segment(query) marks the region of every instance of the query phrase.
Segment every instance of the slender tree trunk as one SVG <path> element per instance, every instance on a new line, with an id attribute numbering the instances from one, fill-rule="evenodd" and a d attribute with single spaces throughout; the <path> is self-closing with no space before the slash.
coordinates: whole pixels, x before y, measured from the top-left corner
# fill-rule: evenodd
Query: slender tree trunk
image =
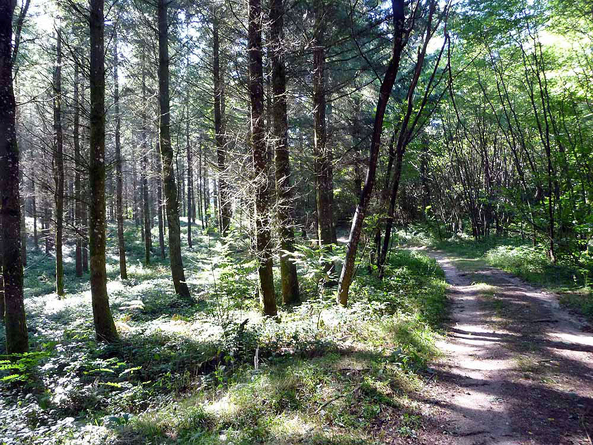
<path id="1" fill-rule="evenodd" d="M 83 226 L 82 221 L 82 209 L 84 204 L 82 202 L 82 188 L 81 179 L 82 159 L 80 149 L 80 114 L 79 77 L 79 65 L 75 62 L 74 89 L 74 113 L 73 132 L 75 171 L 74 190 L 75 196 L 75 226 L 78 231 L 82 231 Z M 76 273 L 76 277 L 82 277 L 83 273 L 83 262 L 82 258 L 83 242 L 83 236 L 77 232 L 76 237 L 76 249 L 75 253 Z"/>
<path id="2" fill-rule="evenodd" d="M 23 269 L 21 257 L 21 242 L 20 225 L 21 215 L 19 181 L 20 177 L 19 154 L 16 132 L 16 103 L 13 89 L 12 76 L 12 24 L 15 2 L 8 0 L 0 0 L 0 197 L 1 201 L 0 212 L 0 226 L 2 233 L 2 267 L 4 294 L 4 315 L 6 334 L 6 349 L 8 354 L 28 352 L 28 337 L 23 296 Z"/>
<path id="3" fill-rule="evenodd" d="M 383 267 L 385 263 L 389 249 L 391 233 L 394 222 L 396 200 L 400 181 L 403 163 L 403 158 L 413 130 L 417 120 L 415 118 L 410 125 L 412 113 L 415 107 L 414 96 L 415 90 L 421 75 L 425 57 L 427 52 L 427 48 L 432 35 L 432 22 L 433 16 L 436 10 L 436 4 L 433 0 L 428 6 L 429 10 L 426 28 L 426 35 L 423 44 L 419 50 L 415 68 L 408 90 L 407 97 L 407 108 L 400 127 L 396 147 L 396 160 L 391 195 L 390 206 L 387 218 L 383 247 L 380 258 L 379 265 L 379 277 L 382 278 L 384 271 Z M 421 106 L 422 109 L 426 101 L 426 95 Z M 440 55 L 435 65 L 438 66 L 440 59 Z"/>
<path id="4" fill-rule="evenodd" d="M 82 265 L 83 273 L 89 273 L 89 210 L 89 206 L 87 205 L 88 193 L 87 189 L 83 187 L 84 195 L 84 201 L 82 207 L 82 228 L 83 232 L 82 237 Z"/>
<path id="5" fill-rule="evenodd" d="M 31 179 L 31 189 L 32 193 L 31 200 L 31 211 L 33 219 L 33 228 L 34 248 L 35 252 L 39 250 L 39 240 L 37 224 L 37 217 L 36 194 L 36 185 L 33 176 Z M 34 166 L 33 168 L 33 175 L 34 177 Z"/>
<path id="6" fill-rule="evenodd" d="M 270 11 L 271 31 L 271 50 L 273 101 L 273 126 L 272 130 L 275 150 L 276 183 L 278 202 L 278 216 L 281 254 L 280 259 L 283 304 L 294 304 L 300 302 L 299 288 L 296 265 L 290 256 L 294 251 L 294 234 L 293 230 L 294 218 L 292 213 L 293 201 L 290 179 L 290 166 L 288 140 L 288 130 L 286 88 L 286 71 L 283 52 L 284 42 L 283 26 L 284 22 L 284 0 L 273 0 Z"/>
<path id="7" fill-rule="evenodd" d="M 180 157 L 177 155 L 175 155 L 175 161 L 176 165 L 175 174 L 176 182 L 178 186 L 177 195 L 178 193 L 178 200 L 180 208 L 180 217 L 184 217 L 186 212 L 185 191 L 184 183 L 185 181 L 185 176 L 183 170 L 180 165 Z M 179 141 L 179 133 L 177 136 L 177 146 L 180 146 Z"/>
<path id="8" fill-rule="evenodd" d="M 327 149 L 326 102 L 325 79 L 325 22 L 327 18 L 323 12 L 323 8 L 319 3 L 316 10 L 316 30 L 313 53 L 314 65 L 313 70 L 313 99 L 315 115 L 315 136 L 314 140 L 316 189 L 316 203 L 318 227 L 318 238 L 320 247 L 329 246 L 333 243 L 333 219 L 332 196 L 333 192 L 332 175 L 332 161 Z M 333 263 L 328 263 L 327 270 L 333 269 Z"/>
<path id="9" fill-rule="evenodd" d="M 149 152 L 145 150 L 142 159 L 142 193 L 144 225 L 143 228 L 144 232 L 145 252 L 145 264 L 149 266 L 152 246 L 151 225 L 151 217 L 149 197 L 148 166 L 147 157 L 149 156 Z M 146 149 L 146 144 L 144 144 L 144 149 Z"/>
<path id="10" fill-rule="evenodd" d="M 90 158 L 89 163 L 90 209 L 89 227 L 90 243 L 90 265 L 91 273 L 90 278 L 94 321 L 96 336 L 99 341 L 114 342 L 118 340 L 118 334 L 111 313 L 107 291 L 106 258 L 105 250 L 106 246 L 105 167 L 105 111 L 104 107 L 105 95 L 104 36 L 104 0 L 90 0 L 90 44 L 91 48 L 90 59 Z"/>
<path id="11" fill-rule="evenodd" d="M 124 227 L 123 202 L 123 178 L 122 167 L 121 144 L 121 139 L 120 135 L 121 129 L 121 121 L 119 99 L 119 86 L 118 65 L 119 61 L 117 33 L 117 27 L 114 25 L 113 38 L 113 42 L 114 48 L 113 61 L 114 100 L 115 122 L 115 142 L 116 186 L 116 213 L 118 240 L 120 275 L 121 279 L 127 279 L 126 254 L 125 250 Z"/>
<path id="12" fill-rule="evenodd" d="M 22 197 L 21 202 L 21 255 L 23 267 L 27 267 L 27 238 L 26 215 L 26 200 Z M 20 172 L 20 183 L 23 187 L 23 191 L 22 193 L 26 195 L 25 183 L 23 178 L 23 174 L 24 166 Z"/>
<path id="13" fill-rule="evenodd" d="M 164 236 L 163 206 L 162 195 L 162 180 L 160 175 L 158 175 L 157 180 L 157 208 L 158 210 L 157 215 L 158 219 L 159 241 L 159 247 L 161 258 L 164 259 L 166 258 L 166 254 Z M 157 147 L 155 159 L 155 163 L 158 171 L 160 172 L 162 170 L 161 165 L 159 145 L 157 141 Z"/>
<path id="14" fill-rule="evenodd" d="M 51 249 L 51 234 L 50 225 L 51 217 L 48 199 L 46 196 L 44 199 L 44 226 L 45 248 L 45 254 L 49 256 Z"/>
<path id="15" fill-rule="evenodd" d="M 203 177 L 202 157 L 202 153 L 203 149 L 201 139 L 199 145 L 198 160 L 198 184 L 199 216 L 201 221 L 202 229 L 206 228 L 205 227 L 205 219 L 203 189 L 204 178 Z"/>
<path id="16" fill-rule="evenodd" d="M 395 210 L 396 202 L 400 181 L 403 163 L 404 147 L 400 147 L 398 146 L 396 150 L 396 157 L 393 182 L 390 198 L 388 214 L 386 222 L 385 233 L 383 240 L 383 245 L 379 259 L 379 277 L 383 279 L 384 267 L 383 269 L 389 250 L 391 235 L 395 217 Z M 405 131 L 403 128 L 399 131 Z"/>
<path id="17" fill-rule="evenodd" d="M 192 226 L 194 221 L 193 192 L 193 181 L 192 152 L 189 137 L 189 129 L 188 127 L 187 146 L 187 194 L 186 192 L 187 200 L 187 210 L 188 232 L 188 246 L 190 249 L 193 248 L 192 234 Z"/>
<path id="18" fill-rule="evenodd" d="M 215 222 L 215 226 L 218 226 L 220 231 L 221 227 L 220 215 L 219 206 L 219 193 L 218 189 L 217 182 L 215 179 L 213 182 L 212 194 L 213 200 L 212 198 L 213 206 L 213 212 L 212 212 L 215 219 L 214 224 Z"/>
<path id="19" fill-rule="evenodd" d="M 190 139 L 190 117 L 189 108 L 190 104 L 189 83 L 188 84 L 187 90 L 186 123 L 186 144 L 187 166 L 187 212 L 188 234 L 188 246 L 191 250 L 193 246 L 192 239 L 192 216 L 193 208 L 192 204 L 193 196 L 193 178 L 192 153 Z"/>
<path id="20" fill-rule="evenodd" d="M 404 22 L 405 18 L 404 11 L 404 0 L 393 0 L 394 41 L 392 55 L 380 89 L 380 93 L 376 111 L 370 151 L 369 167 L 360 199 L 355 212 L 350 232 L 345 261 L 341 273 L 337 298 L 339 303 L 346 307 L 348 300 L 348 292 L 354 276 L 354 268 L 357 250 L 362 230 L 363 223 L 372 194 L 375 183 L 378 158 L 380 147 L 384 116 L 389 98 L 399 69 L 401 55 L 405 42 L 404 38 L 405 34 Z"/>
<path id="21" fill-rule="evenodd" d="M 144 52 L 142 58 L 142 100 L 144 105 L 142 109 L 142 159 L 141 163 L 142 167 L 141 176 L 141 191 L 143 223 L 143 237 L 145 248 L 145 264 L 149 266 L 150 262 L 152 243 L 150 221 L 151 221 L 148 184 L 148 158 L 149 154 L 148 143 L 148 133 L 146 108 L 145 104 L 147 103 L 146 82 L 145 63 Z"/>
<path id="22" fill-rule="evenodd" d="M 210 187 L 209 182 L 208 167 L 206 159 L 204 159 L 204 177 L 203 182 L 204 191 L 203 189 L 204 203 L 205 227 L 208 227 L 209 223 L 210 195 Z"/>
<path id="23" fill-rule="evenodd" d="M 228 186 L 224 177 L 226 168 L 226 142 L 223 111 L 224 109 L 224 92 L 220 66 L 220 51 L 219 28 L 218 18 L 215 17 L 213 23 L 213 66 L 214 88 L 214 119 L 216 140 L 218 172 L 218 187 L 220 198 L 220 219 L 221 233 L 224 237 L 228 234 L 231 218 L 231 204 L 229 198 Z"/>
<path id="24" fill-rule="evenodd" d="M 189 289 L 186 282 L 181 253 L 180 225 L 179 216 L 179 206 L 173 164 L 174 159 L 170 136 L 169 72 L 168 37 L 167 0 L 158 0 L 159 61 L 158 73 L 159 85 L 160 120 L 160 147 L 162 162 L 162 172 L 166 202 L 169 242 L 169 253 L 173 280 L 176 293 L 183 297 L 190 297 Z"/>
<path id="25" fill-rule="evenodd" d="M 263 69 L 262 56 L 262 15 L 261 0 L 249 0 L 248 52 L 249 56 L 249 87 L 251 106 L 251 140 L 256 186 L 255 196 L 256 214 L 256 248 L 259 264 L 258 270 L 259 274 L 261 295 L 264 314 L 272 316 L 277 314 L 276 302 L 274 289 L 272 255 L 268 179 L 270 169 L 268 164 L 265 134 L 264 109 Z"/>
<path id="26" fill-rule="evenodd" d="M 62 56 L 61 51 L 61 33 L 58 29 L 56 37 L 57 41 L 56 54 L 56 64 L 54 72 L 53 87 L 53 106 L 54 120 L 53 124 L 54 136 L 54 151 L 53 162 L 55 191 L 54 195 L 55 207 L 55 239 L 56 283 L 56 294 L 61 297 L 65 295 L 64 288 L 63 251 L 63 224 L 64 202 L 64 166 L 63 147 L 62 112 L 61 71 Z"/>
<path id="27" fill-rule="evenodd" d="M 139 203 L 138 193 L 139 187 L 138 183 L 137 168 L 136 162 L 132 162 L 132 182 L 133 212 L 133 217 L 136 230 L 140 225 L 140 210 L 141 206 Z M 132 158 L 136 160 L 137 150 L 133 145 L 132 150 Z M 146 106 L 146 104 L 143 105 Z"/>

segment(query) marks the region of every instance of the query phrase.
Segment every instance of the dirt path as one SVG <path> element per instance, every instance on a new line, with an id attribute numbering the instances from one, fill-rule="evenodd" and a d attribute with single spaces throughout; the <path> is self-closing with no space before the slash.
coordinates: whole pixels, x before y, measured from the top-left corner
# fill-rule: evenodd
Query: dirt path
<path id="1" fill-rule="evenodd" d="M 585 332 L 585 325 L 559 307 L 555 296 L 532 287 L 501 271 L 489 268 L 470 272 L 460 272 L 451 260 L 441 253 L 431 253 L 443 269 L 450 284 L 451 318 L 448 335 L 439 345 L 445 355 L 431 370 L 434 377 L 417 400 L 428 423 L 414 443 L 473 445 L 491 444 L 504 445 L 544 445 L 592 444 L 590 435 L 593 429 L 593 334 Z"/>

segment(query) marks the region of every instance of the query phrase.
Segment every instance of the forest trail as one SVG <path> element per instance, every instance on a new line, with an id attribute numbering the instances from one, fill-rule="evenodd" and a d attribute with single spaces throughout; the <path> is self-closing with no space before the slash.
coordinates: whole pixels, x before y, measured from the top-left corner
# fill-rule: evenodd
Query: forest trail
<path id="1" fill-rule="evenodd" d="M 584 323 L 561 308 L 555 295 L 539 290 L 504 272 L 491 268 L 481 268 L 467 272 L 457 269 L 454 258 L 438 252 L 430 252 L 442 268 L 450 285 L 451 319 L 447 335 L 438 345 L 445 355 L 429 371 L 433 374 L 419 401 L 430 422 L 414 443 L 472 445 L 547 445 L 590 444 L 593 426 L 593 335 Z"/>

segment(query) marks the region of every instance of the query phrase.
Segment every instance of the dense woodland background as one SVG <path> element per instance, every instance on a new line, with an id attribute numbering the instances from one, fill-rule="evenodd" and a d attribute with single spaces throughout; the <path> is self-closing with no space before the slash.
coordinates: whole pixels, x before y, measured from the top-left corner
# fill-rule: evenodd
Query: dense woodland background
<path id="1" fill-rule="evenodd" d="M 3 406 L 0 443 L 91 443 L 166 443 L 225 443 L 227 435 L 241 443 L 296 443 L 303 434 L 315 443 L 367 443 L 378 438 L 376 419 L 389 410 L 388 394 L 403 392 L 435 353 L 433 339 L 446 313 L 442 274 L 432 259 L 402 248 L 420 244 L 451 249 L 469 258 L 479 257 L 528 279 L 567 290 L 564 301 L 585 314 L 593 314 L 589 283 L 593 269 L 593 88 L 593 10 L 588 1 L 371 1 L 316 0 L 182 1 L 24 0 L 16 5 L 0 0 L 0 176 L 4 290 L 0 299 L 6 333 L 0 347 Z M 399 415 L 398 434 L 406 437 L 417 428 L 415 414 Z M 333 368 L 346 360 L 355 372 L 339 373 Z M 362 389 L 365 394 L 359 408 L 350 403 Z M 369 371 L 368 379 L 356 374 L 361 366 Z"/>

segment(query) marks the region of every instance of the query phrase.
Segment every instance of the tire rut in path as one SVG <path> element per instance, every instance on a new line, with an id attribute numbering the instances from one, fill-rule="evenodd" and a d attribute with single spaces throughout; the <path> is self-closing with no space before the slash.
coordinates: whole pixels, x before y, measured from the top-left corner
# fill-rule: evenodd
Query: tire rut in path
<path id="1" fill-rule="evenodd" d="M 430 418 L 430 426 L 418 439 L 418 443 L 472 445 L 592 445 L 589 435 L 593 426 L 593 335 L 582 331 L 584 324 L 560 308 L 554 295 L 534 288 L 499 270 L 489 268 L 469 273 L 460 272 L 445 254 L 430 252 L 442 268 L 450 285 L 451 319 L 447 337 L 438 343 L 445 356 L 434 365 L 435 377 L 423 392 L 420 401 Z"/>

